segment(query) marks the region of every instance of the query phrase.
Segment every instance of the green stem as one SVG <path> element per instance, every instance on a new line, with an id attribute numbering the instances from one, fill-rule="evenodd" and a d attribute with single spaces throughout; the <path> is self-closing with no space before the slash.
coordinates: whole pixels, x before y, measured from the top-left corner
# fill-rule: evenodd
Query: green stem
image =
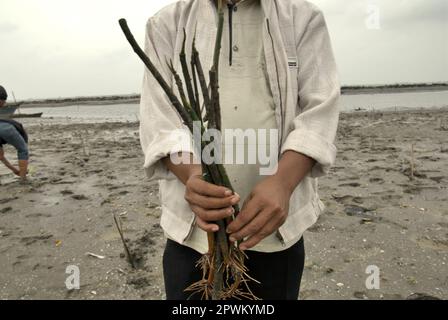
<path id="1" fill-rule="evenodd" d="M 221 116 L 220 103 L 219 88 L 218 73 L 212 69 L 209 74 L 210 74 L 211 92 L 211 102 L 212 106 L 211 107 L 214 117 L 214 128 L 220 131 L 221 131 Z"/>
<path id="2" fill-rule="evenodd" d="M 190 75 L 188 68 L 185 50 L 186 37 L 186 33 L 184 28 L 184 38 L 181 52 L 179 58 L 180 56 L 181 67 L 182 65 L 182 71 L 187 90 L 188 97 L 190 102 L 190 105 L 199 117 L 201 114 L 199 110 L 198 112 L 198 107 L 195 98 L 193 91 L 192 83 Z M 194 70 L 191 71 L 194 72 Z"/>
<path id="3" fill-rule="evenodd" d="M 221 48 L 223 32 L 224 24 L 224 12 L 221 0 L 218 0 L 218 24 L 217 33 L 214 51 L 213 61 L 213 65 L 212 69 L 214 69 L 218 76 L 219 62 Z"/>
<path id="4" fill-rule="evenodd" d="M 202 122 L 202 114 L 201 110 L 199 94 L 199 90 L 197 80 L 197 73 L 195 69 L 195 64 L 194 53 L 192 53 L 191 57 L 191 61 L 190 63 L 192 74 L 194 90 L 195 102 L 196 102 L 195 107 L 195 111 L 201 118 L 201 124 Z M 195 38 L 194 37 L 193 42 L 193 47 L 195 47 Z"/>
<path id="5" fill-rule="evenodd" d="M 212 107 L 211 99 L 209 95 L 209 92 L 206 81 L 205 76 L 199 54 L 194 45 L 193 48 L 193 57 L 194 63 L 202 93 L 203 97 L 206 114 L 206 117 L 208 121 L 208 128 L 214 127 L 213 121 L 215 120 L 214 110 Z"/>
<path id="6" fill-rule="evenodd" d="M 184 90 L 182 81 L 179 75 L 176 71 L 173 65 L 172 61 L 171 60 L 169 64 L 167 61 L 167 64 L 170 70 L 174 77 L 176 84 L 178 88 L 179 94 L 181 98 L 181 100 L 184 106 L 184 108 L 187 108 L 189 105 L 189 103 L 186 97 Z"/>

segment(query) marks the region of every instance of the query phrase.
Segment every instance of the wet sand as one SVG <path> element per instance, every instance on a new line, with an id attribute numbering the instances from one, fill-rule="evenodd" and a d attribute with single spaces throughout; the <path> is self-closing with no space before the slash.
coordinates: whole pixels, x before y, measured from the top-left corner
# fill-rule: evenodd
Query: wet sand
<path id="1" fill-rule="evenodd" d="M 139 143 L 138 123 L 77 124 L 35 124 L 31 122 L 26 125 L 31 139 L 31 185 L 21 185 L 4 167 L 0 168 L 0 299 L 164 299 L 161 259 L 165 240 L 159 225 L 160 211 L 157 186 L 147 181 L 141 168 L 143 159 Z M 330 175 L 320 180 L 321 196 L 328 209 L 316 225 L 305 234 L 307 256 L 301 295 L 302 299 L 405 299 L 420 294 L 448 299 L 448 109 L 441 110 L 389 113 L 356 113 L 343 115 L 338 136 L 338 160 Z M 131 268 L 125 258 L 123 246 L 113 220 L 114 213 L 121 217 L 124 233 L 136 261 L 136 269 Z M 80 267 L 81 290 L 66 290 L 66 268 L 69 264 Z M 366 269 L 370 264 L 380 268 L 380 290 L 366 290 Z M 11 147 L 6 147 L 7 156 L 15 161 L 15 153 Z M 414 179 L 411 174 L 412 144 L 414 148 Z M 86 253 L 97 254 L 99 258 Z"/>

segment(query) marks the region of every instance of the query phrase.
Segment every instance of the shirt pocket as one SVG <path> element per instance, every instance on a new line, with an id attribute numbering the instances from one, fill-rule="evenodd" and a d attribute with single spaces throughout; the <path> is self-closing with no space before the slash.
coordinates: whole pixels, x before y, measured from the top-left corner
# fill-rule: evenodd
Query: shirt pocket
<path id="1" fill-rule="evenodd" d="M 290 77 L 291 83 L 291 87 L 294 97 L 298 99 L 299 95 L 298 80 L 298 75 L 299 69 L 297 56 L 293 55 L 288 55 L 288 62 L 287 60 L 288 66 L 288 70 Z"/>

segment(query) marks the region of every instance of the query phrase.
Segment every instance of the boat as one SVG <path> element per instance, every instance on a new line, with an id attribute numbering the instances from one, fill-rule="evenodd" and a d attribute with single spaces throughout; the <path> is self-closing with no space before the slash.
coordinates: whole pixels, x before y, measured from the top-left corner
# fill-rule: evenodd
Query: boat
<path id="1" fill-rule="evenodd" d="M 43 113 L 42 112 L 38 113 L 29 113 L 31 114 L 23 113 L 15 113 L 22 103 L 13 103 L 9 104 L 9 103 L 5 106 L 0 108 L 0 118 L 37 118 L 41 117 Z"/>
<path id="2" fill-rule="evenodd" d="M 9 117 L 13 118 L 36 118 L 41 117 L 43 113 L 41 112 L 39 113 L 23 114 L 24 113 L 18 114 L 14 114 Z"/>
<path id="3" fill-rule="evenodd" d="M 10 118 L 15 112 L 20 105 L 21 104 L 15 103 L 17 104 L 8 104 L 0 108 L 0 118 Z"/>

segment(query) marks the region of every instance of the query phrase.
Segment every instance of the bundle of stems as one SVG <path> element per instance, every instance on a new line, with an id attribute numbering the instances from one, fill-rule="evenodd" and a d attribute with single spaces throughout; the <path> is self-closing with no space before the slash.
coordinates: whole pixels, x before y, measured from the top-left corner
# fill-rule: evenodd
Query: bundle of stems
<path id="1" fill-rule="evenodd" d="M 182 119 L 186 127 L 193 133 L 193 123 L 197 121 L 201 124 L 202 134 L 211 129 L 221 130 L 221 115 L 220 106 L 218 72 L 224 21 L 224 14 L 222 1 L 218 0 L 218 27 L 212 67 L 209 72 L 210 88 L 209 92 L 204 72 L 195 43 L 194 37 L 190 62 L 191 76 L 185 51 L 186 34 L 184 29 L 184 39 L 182 49 L 179 57 L 182 69 L 183 80 L 176 71 L 171 60 L 166 62 L 173 76 L 179 92 L 180 100 L 179 99 L 149 58 L 139 46 L 128 27 L 125 19 L 121 19 L 119 23 L 127 39 L 134 50 L 160 85 L 168 97 L 171 103 Z M 222 300 L 227 299 L 257 299 L 251 291 L 248 285 L 249 281 L 257 281 L 248 275 L 244 261 L 246 256 L 238 247 L 238 243 L 231 243 L 226 233 L 226 228 L 239 213 L 239 206 L 234 205 L 235 212 L 232 217 L 215 222 L 219 227 L 219 231 L 215 233 L 207 233 L 209 250 L 198 262 L 197 266 L 201 268 L 203 273 L 203 279 L 187 288 L 186 291 L 195 294 L 202 294 L 202 299 Z M 234 190 L 224 167 L 221 163 L 206 164 L 202 161 L 203 180 L 217 185 L 224 186 L 234 192 Z M 201 108 L 199 100 L 199 87 L 203 98 L 204 108 Z M 206 146 L 205 142 L 201 141 L 201 153 Z M 221 141 L 214 141 L 217 147 L 221 148 Z M 185 81 L 186 93 L 183 87 Z"/>

